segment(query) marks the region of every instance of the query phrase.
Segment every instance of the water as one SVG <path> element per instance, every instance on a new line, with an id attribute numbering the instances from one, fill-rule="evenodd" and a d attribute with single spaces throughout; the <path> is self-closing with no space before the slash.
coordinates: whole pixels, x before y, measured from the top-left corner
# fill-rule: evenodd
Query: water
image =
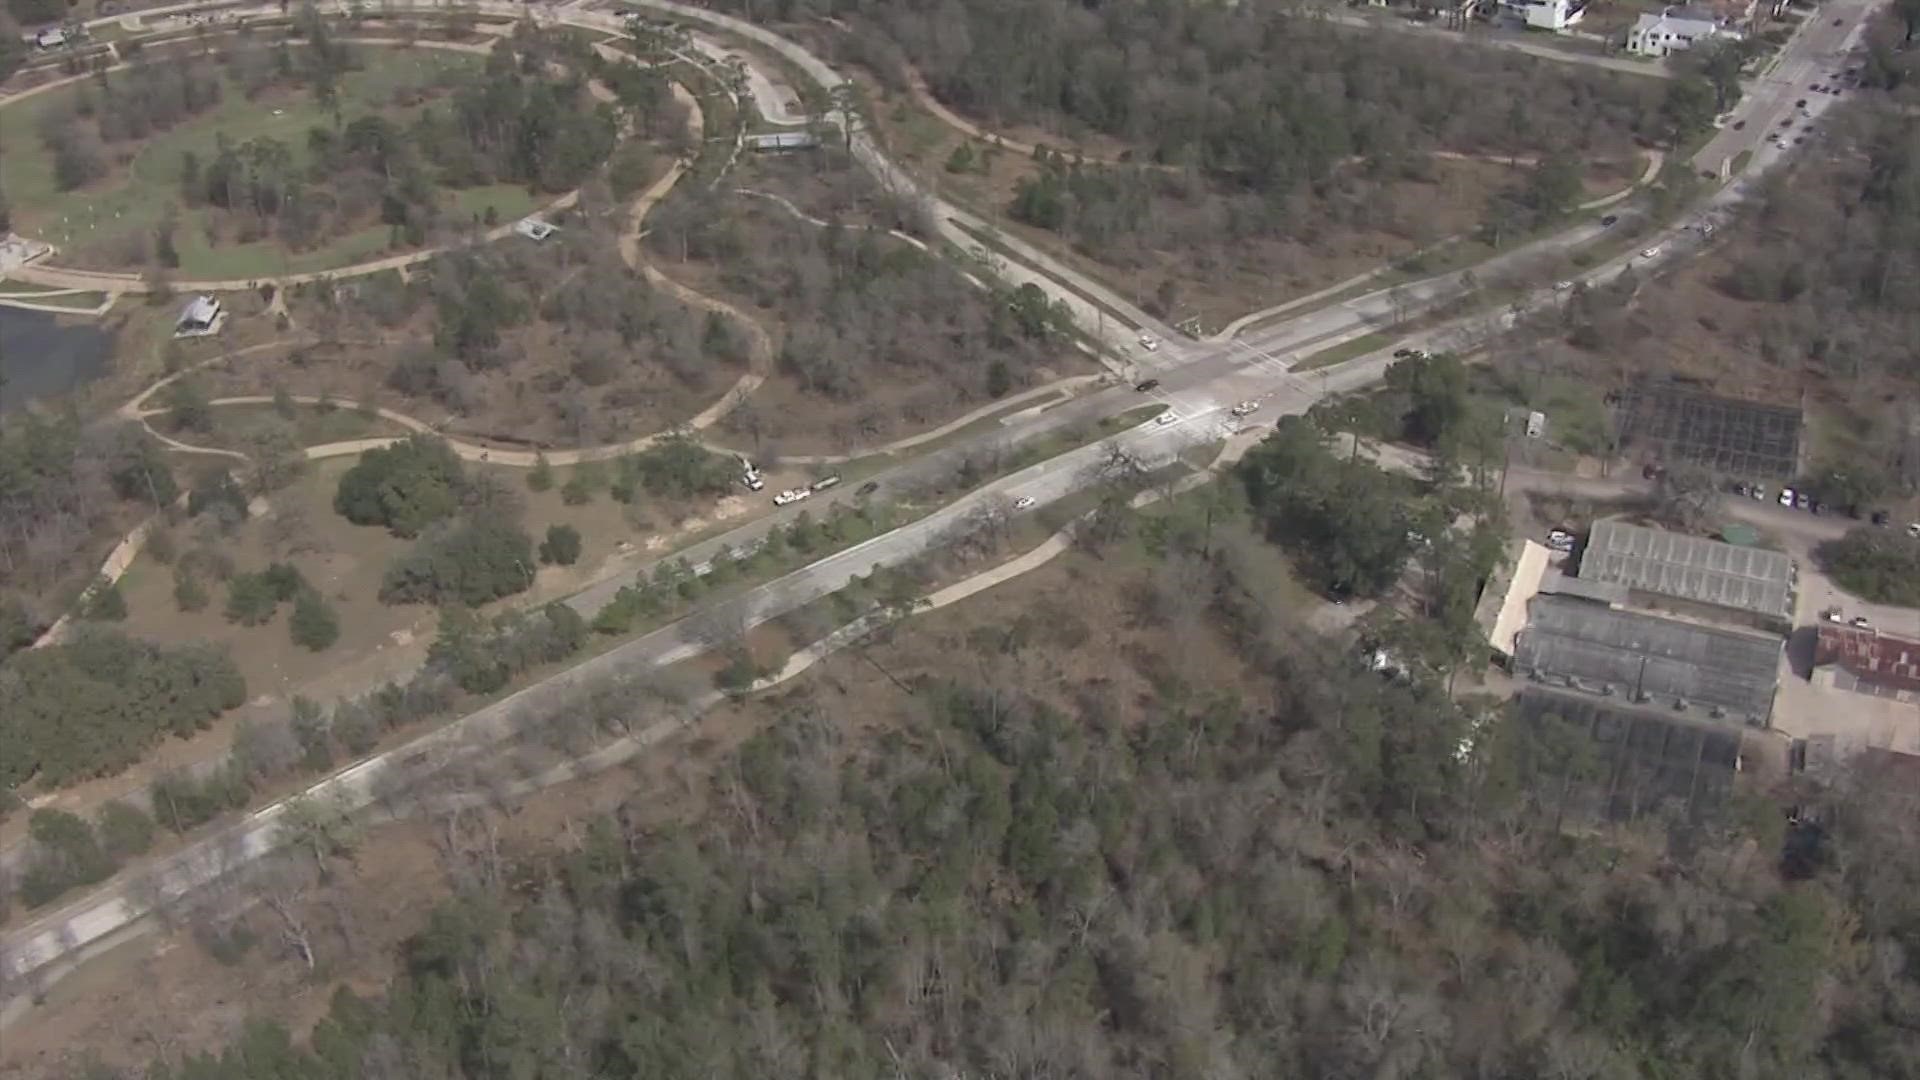
<path id="1" fill-rule="evenodd" d="M 108 367 L 115 336 L 94 321 L 65 320 L 52 314 L 0 306 L 0 395 L 0 412 L 14 411 L 30 402 L 57 397 L 100 375 Z"/>

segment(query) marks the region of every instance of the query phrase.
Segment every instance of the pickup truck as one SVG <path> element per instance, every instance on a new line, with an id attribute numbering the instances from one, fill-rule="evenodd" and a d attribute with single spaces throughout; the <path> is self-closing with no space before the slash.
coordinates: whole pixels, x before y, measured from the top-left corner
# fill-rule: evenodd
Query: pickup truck
<path id="1" fill-rule="evenodd" d="M 773 501 L 775 506 L 785 506 L 806 499 L 814 492 L 809 488 L 798 488 L 784 490 L 776 495 Z"/>

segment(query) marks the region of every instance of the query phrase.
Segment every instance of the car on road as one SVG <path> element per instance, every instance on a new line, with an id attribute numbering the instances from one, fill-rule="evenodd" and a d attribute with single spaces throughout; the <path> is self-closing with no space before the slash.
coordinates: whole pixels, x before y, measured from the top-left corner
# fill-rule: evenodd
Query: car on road
<path id="1" fill-rule="evenodd" d="M 1747 124 L 1746 120 L 1742 119 L 1742 120 L 1737 121 L 1732 125 L 1734 130 L 1738 131 L 1740 130 L 1744 130 Z"/>
<path id="2" fill-rule="evenodd" d="M 1844 18 L 1836 18 L 1832 20 L 1832 26 L 1838 27 L 1844 25 Z"/>
<path id="3" fill-rule="evenodd" d="M 1395 350 L 1392 355 L 1397 359 L 1405 359 L 1413 356 L 1416 351 L 1410 348 L 1403 347 Z"/>
<path id="4" fill-rule="evenodd" d="M 1662 249 L 1657 244 L 1644 249 L 1640 253 L 1643 258 L 1651 259 L 1660 255 Z"/>
<path id="5" fill-rule="evenodd" d="M 868 496 L 878 491 L 879 485 L 877 481 L 869 481 L 856 490 L 856 495 L 861 497 Z"/>
<path id="6" fill-rule="evenodd" d="M 1850 621 L 1850 625 L 1855 628 L 1862 629 L 1871 629 L 1871 622 L 1866 616 L 1855 616 Z"/>
<path id="7" fill-rule="evenodd" d="M 1016 511 L 1023 511 L 1032 508 L 1036 503 L 1035 497 L 1031 496 L 1020 496 L 1014 503 L 1012 508 Z"/>
<path id="8" fill-rule="evenodd" d="M 1599 223 L 1604 228 L 1609 228 L 1617 224 L 1619 219 L 1618 215 L 1612 214 L 1601 216 Z"/>
<path id="9" fill-rule="evenodd" d="M 1779 126 L 1783 129 L 1791 129 L 1793 122 L 1793 118 L 1789 116 L 1790 117 L 1783 118 Z"/>
<path id="10" fill-rule="evenodd" d="M 1170 424 L 1176 421 L 1178 417 L 1173 411 L 1168 411 L 1160 414 L 1156 419 L 1156 423 L 1163 426 Z"/>
<path id="11" fill-rule="evenodd" d="M 784 490 L 776 495 L 773 501 L 776 506 L 785 506 L 802 500 L 811 496 L 812 492 L 811 488 L 797 488 Z"/>
<path id="12" fill-rule="evenodd" d="M 1159 343 L 1151 334 L 1143 333 L 1139 335 L 1138 341 L 1141 347 L 1150 352 L 1157 350 Z"/>
<path id="13" fill-rule="evenodd" d="M 1563 280 L 1555 283 L 1553 288 L 1557 292 L 1566 292 L 1572 290 L 1574 283 L 1569 280 Z"/>
<path id="14" fill-rule="evenodd" d="M 1796 103 L 1796 107 L 1805 110 L 1808 105 L 1808 99 L 1803 98 L 1798 100 Z"/>
<path id="15" fill-rule="evenodd" d="M 1156 378 L 1150 378 L 1141 381 L 1135 384 L 1134 389 L 1139 392 L 1150 392 L 1158 388 L 1161 384 L 1160 380 Z"/>
<path id="16" fill-rule="evenodd" d="M 1231 415 L 1235 417 L 1243 417 L 1251 414 L 1260 408 L 1260 403 L 1255 400 L 1247 400 L 1239 403 L 1232 408 Z"/>

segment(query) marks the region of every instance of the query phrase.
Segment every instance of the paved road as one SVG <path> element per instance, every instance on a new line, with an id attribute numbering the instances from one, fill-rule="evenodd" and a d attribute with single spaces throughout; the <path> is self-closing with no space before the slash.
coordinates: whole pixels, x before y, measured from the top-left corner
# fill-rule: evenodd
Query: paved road
<path id="1" fill-rule="evenodd" d="M 1097 444 L 1047 460 L 972 493 L 920 520 L 760 587 L 718 609 L 644 636 L 315 785 L 309 792 L 349 807 L 365 806 L 389 785 L 509 736 L 523 717 L 564 703 L 582 687 L 685 658 L 701 649 L 697 627 L 720 623 L 748 627 L 843 587 L 851 578 L 923 553 L 990 501 L 1030 496 L 1041 502 L 1053 501 L 1088 484 L 1108 449 Z M 1382 291 L 1222 344 L 1183 343 L 1170 338 L 1153 360 L 1162 384 L 1149 395 L 1170 405 L 1175 422 L 1143 425 L 1118 438 L 1130 453 L 1149 464 L 1170 459 L 1181 447 L 1216 440 L 1223 434 L 1221 411 L 1239 399 L 1260 400 L 1259 423 L 1306 408 L 1327 396 L 1377 381 L 1391 359 L 1388 348 L 1318 372 L 1291 371 L 1298 356 L 1384 324 L 1398 305 L 1448 299 L 1463 288 L 1460 274 L 1406 286 L 1400 299 Z M 275 803 L 153 865 L 135 881 L 117 879 L 106 888 L 35 920 L 0 944 L 0 973 L 33 973 L 42 981 L 163 901 L 187 894 L 238 864 L 276 847 L 286 805 Z M 883 489 L 905 490 L 950 468 L 961 454 L 987 452 L 1052 429 L 1115 414 L 1142 401 L 1142 394 L 1116 387 L 1028 417 L 960 445 L 898 467 L 876 479 Z M 645 5 L 740 33 L 778 51 L 828 86 L 839 78 L 804 50 L 747 23 L 664 0 L 645 0 Z M 809 507 L 804 502 L 686 553 L 696 563 L 720 543 L 746 548 L 770 527 Z M 1495 260 L 1503 265 L 1523 256 L 1569 251 L 1601 234 L 1594 223 Z M 861 135 L 855 146 L 876 173 L 918 190 Z M 1483 321 L 1475 317 L 1420 334 L 1416 339 L 1443 347 Z M 1696 246 L 1686 233 L 1673 229 L 1661 241 L 1660 262 L 1681 256 Z M 1596 282 L 1617 275 L 1638 256 L 1612 259 L 1583 276 Z M 591 611 L 622 584 L 614 580 L 572 602 Z M 1709 206 L 1727 206 L 1745 194 L 1745 183 L 1718 192 Z M 1557 302 L 1550 287 L 1524 297 L 1522 307 Z"/>
<path id="2" fill-rule="evenodd" d="M 1743 151 L 1754 151 L 1754 163 L 1764 167 L 1781 157 L 1789 146 L 1770 146 L 1763 141 L 1769 132 L 1787 131 L 1800 136 L 1808 130 L 1808 121 L 1797 117 L 1796 101 L 1806 99 L 1810 118 L 1817 118 L 1842 97 L 1810 91 L 1814 83 L 1824 84 L 1851 62 L 1846 58 L 1859 39 L 1872 12 L 1880 5 L 1874 0 L 1834 0 L 1821 6 L 1799 33 L 1782 50 L 1769 70 L 1747 86 L 1736 116 L 1694 156 L 1695 167 L 1717 175 Z M 1791 128 L 1780 127 L 1784 119 L 1792 124 Z"/>

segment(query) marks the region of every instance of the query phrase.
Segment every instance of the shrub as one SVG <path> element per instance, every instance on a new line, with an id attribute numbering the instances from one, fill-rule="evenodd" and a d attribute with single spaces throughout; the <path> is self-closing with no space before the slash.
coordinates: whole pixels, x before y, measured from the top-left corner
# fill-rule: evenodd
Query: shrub
<path id="1" fill-rule="evenodd" d="M 198 577 L 183 564 L 175 567 L 174 578 L 174 597 L 180 612 L 196 612 L 204 609 L 210 601 L 207 590 Z"/>
<path id="2" fill-rule="evenodd" d="M 1853 529 L 1840 539 L 1821 545 L 1816 554 L 1842 588 L 1866 600 L 1906 607 L 1920 606 L 1920 541 L 1892 530 L 1864 527 Z"/>
<path id="3" fill-rule="evenodd" d="M 337 614 L 318 592 L 310 588 L 303 591 L 297 596 L 289 624 L 290 634 L 295 643 L 315 652 L 323 651 L 336 642 L 339 636 L 339 628 Z"/>
<path id="4" fill-rule="evenodd" d="M 578 530 L 569 525 L 557 524 L 549 526 L 544 540 L 539 547 L 539 557 L 542 564 L 568 566 L 577 562 L 582 550 L 582 539 Z"/>

